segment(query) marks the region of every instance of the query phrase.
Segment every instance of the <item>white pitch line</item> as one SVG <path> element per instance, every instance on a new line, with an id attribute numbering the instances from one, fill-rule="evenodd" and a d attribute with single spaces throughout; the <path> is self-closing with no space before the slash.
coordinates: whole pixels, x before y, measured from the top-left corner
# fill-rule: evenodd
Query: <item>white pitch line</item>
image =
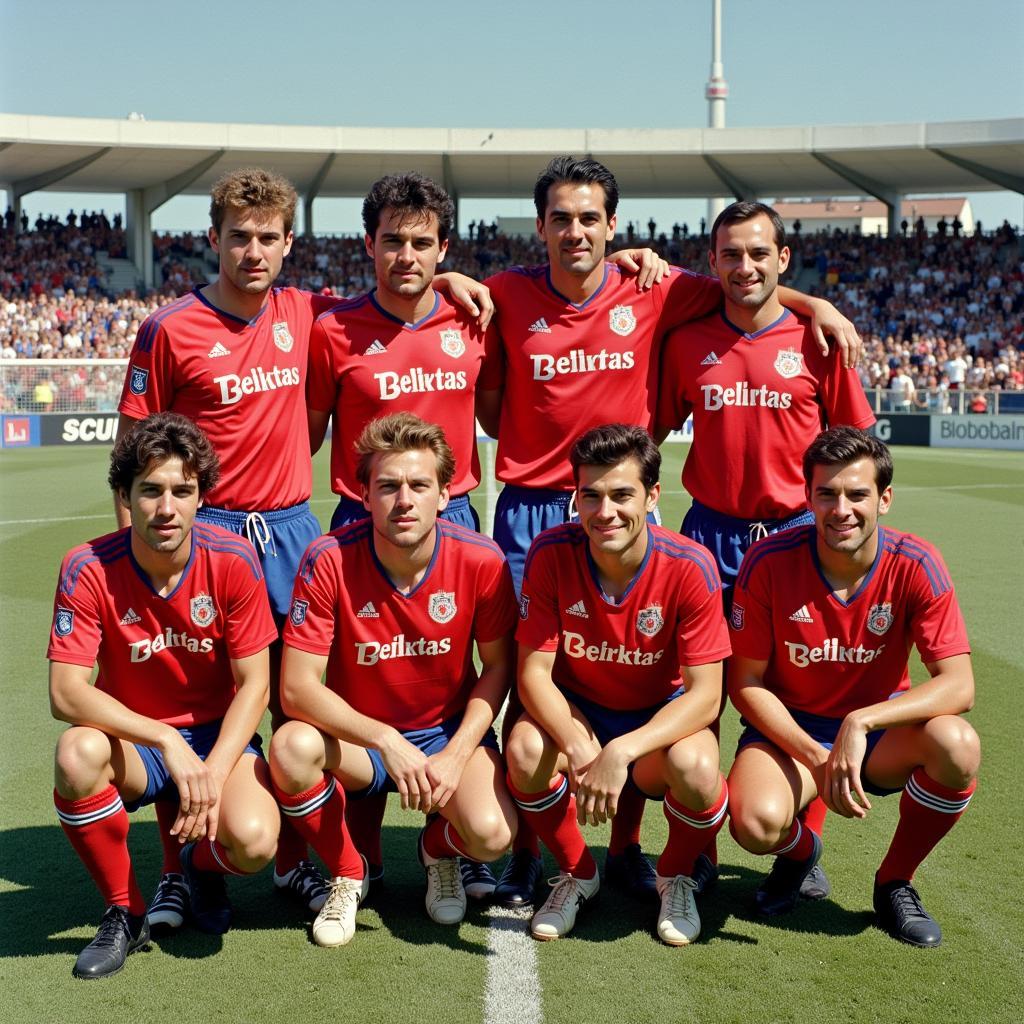
<path id="1" fill-rule="evenodd" d="M 543 1024 L 541 989 L 537 966 L 536 943 L 529 934 L 529 912 L 492 906 L 490 910 L 491 923 L 488 932 L 488 950 L 484 1016 L 484 1024 Z"/>

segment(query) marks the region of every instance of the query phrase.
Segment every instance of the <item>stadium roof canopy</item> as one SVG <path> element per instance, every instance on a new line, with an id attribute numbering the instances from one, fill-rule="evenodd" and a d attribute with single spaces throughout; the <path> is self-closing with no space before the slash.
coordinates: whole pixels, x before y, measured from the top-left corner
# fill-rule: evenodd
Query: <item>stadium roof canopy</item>
<path id="1" fill-rule="evenodd" d="M 204 194 L 220 173 L 243 165 L 271 167 L 294 181 L 306 204 L 306 225 L 312 225 L 312 200 L 318 196 L 361 196 L 372 181 L 383 174 L 416 169 L 442 182 L 454 197 L 523 197 L 531 194 L 536 175 L 550 156 L 557 153 L 590 154 L 613 169 L 623 194 L 632 198 L 735 196 L 739 198 L 868 194 L 898 210 L 901 195 L 1004 189 L 1024 193 L 1024 118 L 960 122 L 714 129 L 493 129 L 329 127 L 77 118 L 0 114 L 0 181 L 19 207 L 22 196 L 38 190 L 127 193 L 130 247 L 140 246 L 151 212 L 177 194 Z"/>

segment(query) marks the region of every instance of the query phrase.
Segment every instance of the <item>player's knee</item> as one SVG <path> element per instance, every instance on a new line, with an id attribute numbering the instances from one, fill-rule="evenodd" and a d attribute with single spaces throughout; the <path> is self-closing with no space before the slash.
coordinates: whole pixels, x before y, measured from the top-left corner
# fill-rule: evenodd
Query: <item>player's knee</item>
<path id="1" fill-rule="evenodd" d="M 73 727 L 64 732 L 58 741 L 55 754 L 55 780 L 57 789 L 65 796 L 73 796 L 90 791 L 110 764 L 111 750 L 109 738 L 99 730 L 89 727 Z"/>
<path id="2" fill-rule="evenodd" d="M 512 830 L 501 814 L 496 811 L 476 816 L 470 825 L 466 830 L 468 834 L 462 836 L 468 853 L 473 859 L 484 862 L 491 862 L 502 856 L 508 849 L 514 837 Z"/>
<path id="3" fill-rule="evenodd" d="M 322 738 L 316 729 L 303 722 L 289 721 L 274 733 L 271 741 L 269 759 L 275 784 L 286 790 L 298 785 L 300 793 L 309 782 L 311 776 L 322 770 L 324 751 Z"/>
<path id="4" fill-rule="evenodd" d="M 666 758 L 667 783 L 674 789 L 683 789 L 690 797 L 689 803 L 700 803 L 706 806 L 714 802 L 720 793 L 720 773 L 717 749 L 713 752 L 701 746 L 680 742 L 675 744 L 669 749 Z"/>
<path id="5" fill-rule="evenodd" d="M 948 715 L 935 718 L 925 724 L 924 732 L 930 751 L 932 765 L 943 777 L 936 780 L 953 788 L 965 789 L 976 776 L 980 763 L 981 754 L 980 739 L 971 725 L 959 716 Z"/>
<path id="6" fill-rule="evenodd" d="M 544 756 L 545 748 L 544 736 L 534 723 L 522 720 L 513 727 L 504 752 L 504 758 L 512 784 L 518 788 L 527 787 L 533 782 Z"/>
<path id="7" fill-rule="evenodd" d="M 241 821 L 232 823 L 232 834 L 228 848 L 232 863 L 240 870 L 247 873 L 255 873 L 270 863 L 276 852 L 279 829 L 279 821 L 268 815 L 251 814 L 243 817 Z"/>
<path id="8" fill-rule="evenodd" d="M 737 843 L 744 849 L 753 854 L 765 854 L 778 845 L 786 825 L 779 810 L 766 802 L 754 807 L 735 802 L 730 805 L 729 824 L 730 832 Z"/>

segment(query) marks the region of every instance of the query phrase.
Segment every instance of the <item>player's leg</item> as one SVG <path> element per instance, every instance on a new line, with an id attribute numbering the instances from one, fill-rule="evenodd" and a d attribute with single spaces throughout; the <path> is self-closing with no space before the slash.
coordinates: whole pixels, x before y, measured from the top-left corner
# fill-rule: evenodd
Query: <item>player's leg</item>
<path id="1" fill-rule="evenodd" d="M 876 874 L 873 903 L 881 926 L 894 937 L 916 946 L 935 947 L 941 942 L 941 930 L 922 905 L 912 881 L 917 868 L 965 812 L 974 792 L 980 759 L 980 740 L 966 720 L 956 716 L 941 716 L 922 724 L 885 731 L 866 759 L 863 773 L 866 783 L 876 790 L 902 790 L 899 821 L 889 848 Z"/>
<path id="2" fill-rule="evenodd" d="M 538 939 L 555 939 L 571 932 L 580 907 L 598 892 L 600 884 L 596 863 L 584 840 L 576 820 L 576 806 L 565 773 L 569 763 L 554 742 L 527 713 L 514 724 L 505 755 L 509 788 L 523 821 L 534 830 L 551 852 L 559 866 L 560 873 L 547 900 L 532 918 L 531 933 Z M 579 710 L 570 705 L 576 727 L 590 738 L 594 734 Z"/>
<path id="3" fill-rule="evenodd" d="M 661 902 L 656 933 L 669 945 L 684 945 L 694 941 L 700 933 L 700 917 L 695 903 L 696 885 L 693 875 L 697 860 L 724 823 L 728 805 L 728 789 L 720 771 L 718 742 L 711 729 L 704 729 L 675 743 L 669 749 L 656 751 L 640 759 L 633 767 L 633 778 L 640 790 L 653 796 L 663 796 L 663 808 L 668 824 L 668 841 L 657 865 L 657 886 Z"/>
<path id="4" fill-rule="evenodd" d="M 313 924 L 312 937 L 320 946 L 338 946 L 347 943 L 354 936 L 356 908 L 366 895 L 368 881 L 365 863 L 350 835 L 345 815 L 346 805 L 345 784 L 354 791 L 366 789 L 374 779 L 373 765 L 366 751 L 326 735 L 307 723 L 291 720 L 274 733 L 270 751 L 270 768 L 274 794 L 284 817 L 290 820 L 298 833 L 324 860 L 330 879 L 328 895 Z"/>
<path id="5" fill-rule="evenodd" d="M 460 870 L 456 857 L 477 863 L 492 862 L 504 854 L 513 840 L 517 826 L 517 810 L 505 784 L 503 764 L 497 750 L 481 745 L 474 751 L 466 765 L 457 789 L 439 815 L 430 817 L 421 837 L 421 855 L 427 875 L 426 910 L 432 919 L 441 924 L 459 923 L 466 913 L 465 888 L 460 879 L 457 884 L 454 874 Z"/>
<path id="6" fill-rule="evenodd" d="M 107 908 L 95 939 L 81 952 L 72 971 L 76 977 L 90 979 L 107 977 L 121 970 L 128 954 L 149 944 L 149 929 L 145 919 L 146 906 L 134 874 L 127 843 L 129 823 L 123 800 L 138 801 L 147 790 L 148 776 L 143 760 L 134 746 L 89 727 L 73 727 L 62 733 L 56 747 L 54 802 L 64 832 L 99 889 Z"/>
<path id="7" fill-rule="evenodd" d="M 820 838 L 799 821 L 799 812 L 817 795 L 813 779 L 805 766 L 796 762 L 785 753 L 767 742 L 742 742 L 729 775 L 730 831 L 741 847 L 754 854 L 777 856 L 772 869 L 757 891 L 755 900 L 758 911 L 766 916 L 772 916 L 792 910 L 800 898 L 800 885 L 821 857 L 822 845 Z"/>

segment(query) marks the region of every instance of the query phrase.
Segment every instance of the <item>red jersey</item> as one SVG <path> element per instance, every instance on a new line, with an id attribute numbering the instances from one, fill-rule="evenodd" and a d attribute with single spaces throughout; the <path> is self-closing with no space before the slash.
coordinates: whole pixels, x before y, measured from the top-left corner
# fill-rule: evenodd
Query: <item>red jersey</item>
<path id="1" fill-rule="evenodd" d="M 377 417 L 399 411 L 411 411 L 424 420 L 441 426 L 456 458 L 456 474 L 450 488 L 453 495 L 464 495 L 480 482 L 480 466 L 476 447 L 475 388 L 495 389 L 501 386 L 501 363 L 491 354 L 497 343 L 492 332 L 483 333 L 463 308 L 453 306 L 437 292 L 432 312 L 414 324 L 403 323 L 382 309 L 372 293 L 336 304 L 314 322 L 310 343 L 310 372 L 306 387 L 310 409 L 333 413 L 331 473 L 333 492 L 358 500 L 362 491 L 356 477 L 357 455 L 352 445 L 367 423 Z"/>
<path id="2" fill-rule="evenodd" d="M 95 686 L 141 715 L 179 728 L 222 719 L 236 692 L 230 662 L 264 650 L 277 636 L 256 552 L 245 539 L 213 525 L 196 523 L 192 529 L 190 558 L 174 591 L 166 596 L 158 595 L 131 553 L 131 527 L 74 548 L 63 559 L 54 605 L 54 617 L 47 657 L 52 661 L 99 668 Z"/>
<path id="3" fill-rule="evenodd" d="M 196 290 L 150 315 L 142 325 L 133 348 L 119 406 L 120 412 L 139 420 L 159 411 L 174 411 L 189 417 L 207 433 L 221 460 L 221 476 L 217 485 L 206 497 L 209 505 L 237 511 L 265 511 L 286 508 L 310 499 L 312 478 L 304 389 L 308 357 L 309 332 L 315 316 L 338 300 L 286 288 L 272 288 L 264 308 L 248 323 L 215 307 Z"/>
<path id="4" fill-rule="evenodd" d="M 713 557 L 703 546 L 660 527 L 648 524 L 648 545 L 644 560 L 623 596 L 616 604 L 604 595 L 589 550 L 589 541 L 580 523 L 570 523 L 544 531 L 534 540 L 527 558 L 516 641 L 538 651 L 557 651 L 553 672 L 554 683 L 605 707 L 622 710 L 647 708 L 664 701 L 681 687 L 680 667 L 718 662 L 730 655 L 728 632 L 722 613 L 721 582 Z"/>
<path id="5" fill-rule="evenodd" d="M 473 660 L 473 642 L 491 642 L 511 633 L 515 623 L 515 598 L 511 577 L 501 551 L 488 537 L 438 519 L 434 555 L 423 578 L 408 595 L 396 589 L 375 555 L 371 520 L 364 520 L 328 534 L 311 544 L 303 557 L 294 588 L 292 608 L 284 632 L 284 643 L 316 655 L 329 655 L 326 685 L 361 713 L 403 731 L 433 727 L 463 712 L 478 677 Z"/>
<path id="6" fill-rule="evenodd" d="M 679 427 L 685 419 L 687 406 L 692 407 L 694 437 L 682 474 L 683 485 L 694 499 L 722 514 L 745 519 L 782 519 L 806 507 L 801 458 L 808 444 L 826 427 L 845 425 L 865 428 L 876 422 L 856 372 L 842 368 L 838 353 L 821 354 L 810 327 L 810 321 L 787 310 L 774 324 L 748 335 L 719 313 L 676 329 L 667 337 L 663 351 L 657 422 L 662 429 Z"/>
<path id="7" fill-rule="evenodd" d="M 712 311 L 722 300 L 719 281 L 675 268 L 656 286 L 646 292 L 638 290 L 634 277 L 621 273 L 615 265 L 605 264 L 604 282 L 586 302 L 575 306 L 553 288 L 548 267 L 513 268 L 487 279 L 496 307 L 495 320 L 503 348 L 506 371 L 496 462 L 496 477 L 503 482 L 529 487 L 571 490 L 573 483 L 568 454 L 575 439 L 594 426 L 614 420 L 651 429 L 654 420 L 661 339 L 668 329 Z"/>
<path id="8" fill-rule="evenodd" d="M 791 529 L 755 542 L 743 560 L 736 587 L 730 625 L 734 653 L 768 663 L 763 682 L 791 710 L 838 718 L 909 688 L 908 657 L 915 644 L 923 661 L 930 662 L 970 652 L 965 626 L 946 567 L 938 551 L 923 539 L 878 526 L 878 556 L 858 591 L 847 601 L 838 598 L 821 572 L 814 526 Z"/>

